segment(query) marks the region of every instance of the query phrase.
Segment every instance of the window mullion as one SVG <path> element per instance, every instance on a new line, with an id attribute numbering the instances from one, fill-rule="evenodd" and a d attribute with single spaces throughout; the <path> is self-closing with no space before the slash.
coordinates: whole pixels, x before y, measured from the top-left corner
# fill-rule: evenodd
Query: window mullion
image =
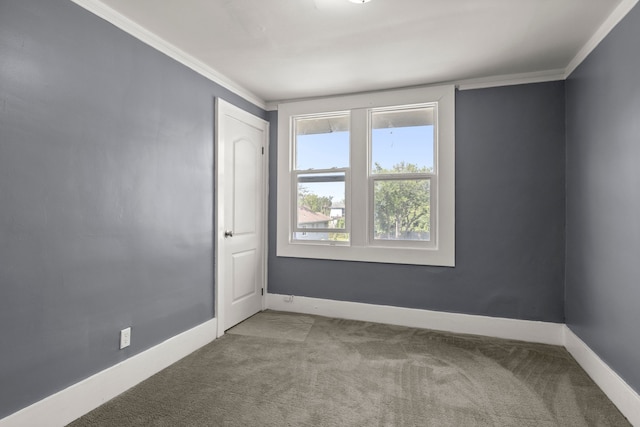
<path id="1" fill-rule="evenodd" d="M 369 194 L 368 187 L 368 161 L 369 157 L 368 150 L 368 114 L 366 109 L 356 109 L 351 111 L 351 144 L 350 148 L 351 178 L 348 201 L 350 205 L 347 210 L 350 216 L 351 234 L 351 242 L 352 246 L 366 246 L 367 239 L 368 217 L 368 198 Z"/>

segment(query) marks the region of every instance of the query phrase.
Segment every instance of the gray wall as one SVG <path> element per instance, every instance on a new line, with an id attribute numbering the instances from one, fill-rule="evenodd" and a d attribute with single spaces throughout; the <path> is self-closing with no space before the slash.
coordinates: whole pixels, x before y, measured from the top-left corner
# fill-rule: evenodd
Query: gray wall
<path id="1" fill-rule="evenodd" d="M 457 92 L 456 97 L 456 267 L 448 268 L 275 257 L 275 220 L 270 221 L 269 292 L 348 301 L 523 319 L 563 322 L 565 190 L 564 168 L 565 164 L 564 82 L 549 83 Z M 276 131 L 276 114 L 272 113 L 271 177 L 270 216 L 275 219 Z"/>
<path id="2" fill-rule="evenodd" d="M 640 300 L 640 7 L 636 6 L 567 80 L 567 253 L 566 276 L 566 316 L 569 327 L 636 390 L 640 393 L 640 311 L 638 307 Z"/>
<path id="3" fill-rule="evenodd" d="M 213 317 L 213 129 L 214 97 L 220 96 L 264 118 L 266 113 L 66 0 L 3 0 L 0 4 L 0 326 L 0 418 Z M 118 351 L 119 330 L 132 325 L 132 346 Z"/>
<path id="4" fill-rule="evenodd" d="M 0 4 L 0 326 L 0 418 L 213 317 L 213 104 L 217 95 L 263 118 L 266 113 L 66 0 L 3 0 Z M 447 268 L 286 258 L 275 257 L 276 113 L 272 113 L 269 292 L 454 312 L 557 322 L 564 322 L 565 124 L 565 84 L 558 82 L 459 92 L 456 96 L 456 268 Z M 639 391 L 640 313 L 634 305 L 640 298 L 639 275 L 640 157 L 640 84 L 640 11 L 637 6 L 566 83 L 567 155 L 566 317 L 568 325 L 628 382 Z M 118 351 L 118 330 L 133 325 L 132 347 Z"/>

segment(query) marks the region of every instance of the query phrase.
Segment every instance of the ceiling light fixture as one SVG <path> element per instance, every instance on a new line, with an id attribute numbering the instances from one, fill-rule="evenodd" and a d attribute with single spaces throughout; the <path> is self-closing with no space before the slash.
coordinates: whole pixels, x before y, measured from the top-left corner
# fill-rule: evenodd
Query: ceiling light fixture
<path id="1" fill-rule="evenodd" d="M 368 2 L 371 0 L 348 0 L 353 3 L 363 4 Z"/>

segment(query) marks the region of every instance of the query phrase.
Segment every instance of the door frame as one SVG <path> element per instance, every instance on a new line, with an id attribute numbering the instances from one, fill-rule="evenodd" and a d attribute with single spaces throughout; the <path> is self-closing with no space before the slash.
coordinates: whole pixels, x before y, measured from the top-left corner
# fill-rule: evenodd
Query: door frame
<path id="1" fill-rule="evenodd" d="M 264 149 L 263 162 L 263 201 L 262 205 L 263 219 L 261 242 L 262 269 L 263 281 L 262 310 L 266 308 L 268 257 L 268 213 L 269 191 L 269 134 L 270 126 L 269 122 L 235 106 L 219 97 L 215 97 L 215 120 L 214 165 L 215 169 L 214 176 L 214 236 L 214 296 L 215 317 L 217 321 L 217 337 L 224 335 L 224 303 L 225 289 L 222 285 L 226 272 L 223 260 L 224 250 L 224 199 L 226 187 L 224 157 L 225 142 L 223 138 L 224 122 L 220 119 L 225 115 L 234 115 L 244 121 L 257 121 L 265 126 L 265 130 L 263 142 Z"/>

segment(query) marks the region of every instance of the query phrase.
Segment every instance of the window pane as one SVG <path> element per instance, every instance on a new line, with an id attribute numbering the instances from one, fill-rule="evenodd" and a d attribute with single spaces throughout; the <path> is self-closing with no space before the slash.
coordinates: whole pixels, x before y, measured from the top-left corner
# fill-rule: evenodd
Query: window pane
<path id="1" fill-rule="evenodd" d="M 297 179 L 297 228 L 316 228 L 345 230 L 345 172 L 337 173 L 315 174 L 298 174 Z"/>
<path id="2" fill-rule="evenodd" d="M 375 180 L 374 185 L 374 239 L 383 240 L 397 240 L 430 241 L 430 180 L 426 179 L 416 180 Z"/>
<path id="3" fill-rule="evenodd" d="M 296 170 L 341 168 L 349 166 L 349 114 L 310 118 L 295 118 L 296 143 L 295 150 L 296 159 L 295 166 Z"/>
<path id="4" fill-rule="evenodd" d="M 434 172 L 434 140 L 433 107 L 425 107 L 421 108 L 391 111 L 373 111 L 372 116 L 372 125 L 371 136 L 372 152 L 371 167 L 372 173 L 401 173 Z"/>

